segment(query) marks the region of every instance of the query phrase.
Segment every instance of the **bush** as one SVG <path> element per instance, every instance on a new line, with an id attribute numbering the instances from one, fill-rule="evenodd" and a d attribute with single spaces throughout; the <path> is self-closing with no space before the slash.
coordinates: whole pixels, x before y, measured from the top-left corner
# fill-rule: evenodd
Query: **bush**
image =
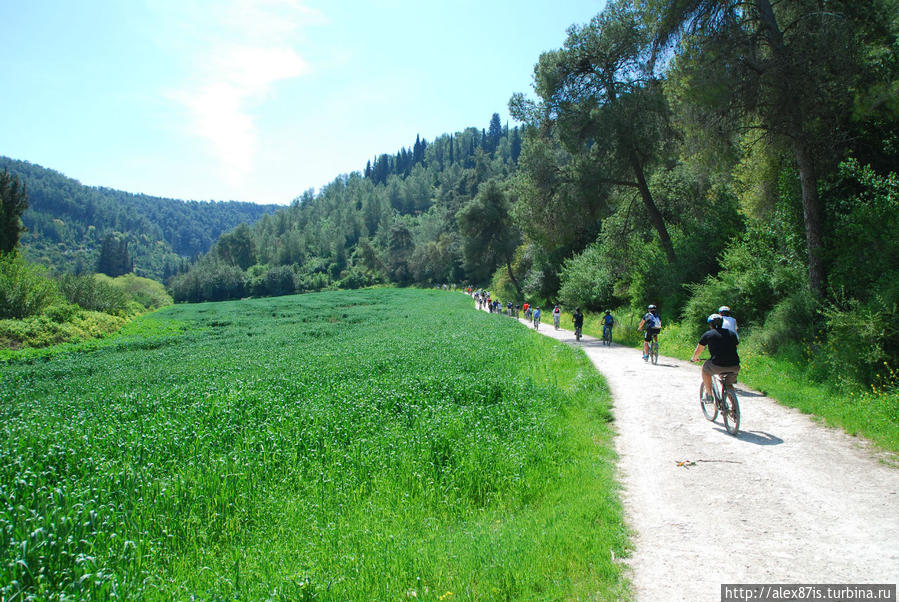
<path id="1" fill-rule="evenodd" d="M 779 301 L 766 316 L 763 327 L 753 332 L 752 343 L 763 351 L 769 353 L 779 352 L 783 347 L 803 340 L 814 341 L 821 329 L 820 316 L 817 311 L 817 303 L 808 291 L 803 288 Z"/>
<path id="2" fill-rule="evenodd" d="M 79 276 L 68 274 L 60 277 L 58 283 L 59 288 L 67 300 L 87 310 L 101 312 L 113 315 L 127 315 L 129 303 L 133 299 L 122 289 L 112 285 L 108 276 L 105 280 L 91 275 L 83 275 Z"/>
<path id="3" fill-rule="evenodd" d="M 217 301 L 242 298 L 248 292 L 247 285 L 251 280 L 241 268 L 210 260 L 196 265 L 189 272 L 174 277 L 169 286 L 169 291 L 175 302 L 188 302 Z"/>
<path id="4" fill-rule="evenodd" d="M 877 294 L 867 303 L 852 298 L 839 304 L 831 304 L 824 310 L 827 332 L 827 355 L 829 371 L 839 381 L 849 381 L 865 385 L 883 384 L 891 367 L 896 367 L 899 356 L 899 284 L 894 283 L 893 287 Z"/>
<path id="5" fill-rule="evenodd" d="M 748 229 L 744 237 L 728 247 L 722 257 L 722 271 L 715 277 L 710 276 L 700 284 L 689 286 L 691 295 L 681 315 L 685 322 L 701 328 L 709 314 L 714 312 L 722 305 L 729 305 L 741 326 L 760 325 L 765 322 L 767 314 L 782 300 L 795 294 L 807 294 L 808 287 L 805 275 L 805 267 L 801 259 L 780 249 L 776 231 L 763 224 L 757 224 Z M 806 333 L 793 329 L 792 338 Z"/>
<path id="6" fill-rule="evenodd" d="M 270 269 L 266 272 L 264 281 L 265 283 L 265 290 L 268 295 L 277 296 L 294 293 L 296 290 L 296 276 L 291 266 L 278 266 Z"/>
<path id="7" fill-rule="evenodd" d="M 45 268 L 28 263 L 16 253 L 0 254 L 0 318 L 20 319 L 41 314 L 46 308 L 60 302 L 60 294 L 56 284 L 48 275 Z"/>
<path id="8" fill-rule="evenodd" d="M 163 285 L 156 281 L 130 273 L 113 278 L 100 274 L 95 275 L 96 279 L 124 291 L 131 299 L 138 303 L 145 309 L 156 309 L 173 303 L 172 297 L 166 291 Z"/>
<path id="9" fill-rule="evenodd" d="M 71 321 L 78 311 L 78 306 L 71 303 L 62 302 L 46 309 L 44 313 L 51 321 L 58 323 L 62 323 Z"/>
<path id="10" fill-rule="evenodd" d="M 561 286 L 559 292 L 559 299 L 563 306 L 570 308 L 580 307 L 586 310 L 601 311 L 617 304 L 613 294 L 615 278 L 607 267 L 607 263 L 598 244 L 593 244 L 588 247 L 580 254 L 564 262 L 561 273 Z"/>

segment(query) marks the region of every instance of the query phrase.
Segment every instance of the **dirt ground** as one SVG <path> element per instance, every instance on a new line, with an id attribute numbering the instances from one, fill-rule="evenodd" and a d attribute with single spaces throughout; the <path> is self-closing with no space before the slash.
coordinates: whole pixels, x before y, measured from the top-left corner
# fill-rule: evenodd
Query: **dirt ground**
<path id="1" fill-rule="evenodd" d="M 637 601 L 720 601 L 720 584 L 752 583 L 779 584 L 899 583 L 899 472 L 894 459 L 877 452 L 866 442 L 819 423 L 737 383 L 742 413 L 741 432 L 735 438 L 726 432 L 720 417 L 713 423 L 704 419 L 698 400 L 700 367 L 668 357 L 660 356 L 658 366 L 643 362 L 640 350 L 619 346 L 603 347 L 600 341 L 589 336 L 576 343 L 572 331 L 554 330 L 550 316 L 540 327 L 540 333 L 582 348 L 611 386 L 622 496 L 634 548 L 627 562 Z"/>

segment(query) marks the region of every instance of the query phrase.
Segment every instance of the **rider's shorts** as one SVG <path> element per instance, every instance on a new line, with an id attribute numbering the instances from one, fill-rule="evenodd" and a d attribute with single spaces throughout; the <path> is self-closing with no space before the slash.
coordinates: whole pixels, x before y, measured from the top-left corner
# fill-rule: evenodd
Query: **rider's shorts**
<path id="1" fill-rule="evenodd" d="M 703 372 L 710 375 L 726 374 L 724 378 L 726 386 L 733 386 L 737 381 L 737 375 L 740 369 L 740 365 L 732 366 L 720 366 L 712 363 L 711 359 L 704 361 L 702 368 Z"/>
<path id="2" fill-rule="evenodd" d="M 652 338 L 660 333 L 661 328 L 646 328 L 644 335 L 644 341 L 648 342 L 652 340 Z"/>

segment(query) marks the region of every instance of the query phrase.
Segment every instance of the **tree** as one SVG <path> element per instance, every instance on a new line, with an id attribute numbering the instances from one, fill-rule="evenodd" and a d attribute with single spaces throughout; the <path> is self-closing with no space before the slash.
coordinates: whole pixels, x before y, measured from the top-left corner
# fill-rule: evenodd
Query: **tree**
<path id="1" fill-rule="evenodd" d="M 111 277 L 116 277 L 133 271 L 133 266 L 128 251 L 128 242 L 123 238 L 121 239 L 114 235 L 110 234 L 103 239 L 100 254 L 97 263 L 96 271 L 107 275 Z"/>
<path id="2" fill-rule="evenodd" d="M 770 0 L 658 0 L 652 3 L 651 19 L 660 23 L 657 39 L 658 48 L 677 43 L 674 75 L 681 85 L 677 89 L 705 131 L 724 132 L 740 127 L 758 129 L 772 144 L 791 152 L 799 174 L 808 263 L 809 286 L 814 294 L 823 296 L 826 284 L 824 241 L 825 210 L 818 191 L 822 174 L 831 169 L 845 145 L 853 103 L 854 81 L 864 69 L 859 55 L 866 37 L 877 35 L 888 21 L 889 0 L 858 3 L 852 0 L 792 0 L 774 3 Z"/>
<path id="3" fill-rule="evenodd" d="M 488 130 L 485 137 L 485 152 L 491 154 L 495 152 L 498 146 L 503 133 L 500 117 L 498 113 L 494 113 L 491 118 Z"/>
<path id="4" fill-rule="evenodd" d="M 18 178 L 9 174 L 5 169 L 0 176 L 0 253 L 10 253 L 17 247 L 21 233 L 25 231 L 20 218 L 28 206 L 28 199 L 24 183 L 20 186 Z"/>
<path id="5" fill-rule="evenodd" d="M 237 266 L 243 270 L 247 269 L 256 262 L 256 246 L 251 234 L 248 224 L 242 224 L 233 230 L 221 236 L 215 246 L 217 256 L 230 265 Z"/>
<path id="6" fill-rule="evenodd" d="M 388 256 L 387 263 L 392 280 L 401 284 L 408 284 L 412 279 L 412 274 L 410 263 L 415 246 L 411 232 L 404 222 L 396 222 L 390 229 L 388 237 Z"/>
<path id="7" fill-rule="evenodd" d="M 497 180 L 489 180 L 480 187 L 477 196 L 455 215 L 463 238 L 463 253 L 467 272 L 476 274 L 480 272 L 481 278 L 489 277 L 499 264 L 505 264 L 508 274 L 520 298 L 523 298 L 521 287 L 513 272 L 512 263 L 515 251 L 521 240 L 520 233 L 514 224 L 509 211 L 509 201 Z"/>
<path id="8" fill-rule="evenodd" d="M 671 138 L 668 123 L 668 107 L 660 83 L 654 75 L 655 55 L 651 51 L 651 32 L 642 22 L 636 10 L 624 1 L 610 4 L 586 26 L 571 26 L 563 49 L 544 53 L 535 69 L 535 89 L 541 100 L 539 106 L 527 101 L 521 94 L 513 96 L 510 105 L 514 115 L 532 126 L 528 132 L 549 138 L 554 130 L 565 149 L 575 157 L 584 157 L 595 171 L 594 182 L 607 187 L 626 187 L 637 191 L 669 263 L 675 263 L 675 254 L 665 221 L 656 204 L 648 183 L 648 172 L 665 157 L 664 144 Z"/>

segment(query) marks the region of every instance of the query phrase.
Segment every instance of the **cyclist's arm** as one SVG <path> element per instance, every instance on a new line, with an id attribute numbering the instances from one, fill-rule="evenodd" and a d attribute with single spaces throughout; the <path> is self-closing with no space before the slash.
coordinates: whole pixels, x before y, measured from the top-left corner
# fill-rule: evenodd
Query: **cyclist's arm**
<path id="1" fill-rule="evenodd" d="M 645 323 L 645 319 L 642 319 L 638 327 L 637 326 L 637 330 L 642 330 Z"/>
<path id="2" fill-rule="evenodd" d="M 701 344 L 698 344 L 696 348 L 690 361 L 695 362 L 699 360 L 699 355 L 705 350 L 706 346 Z"/>

